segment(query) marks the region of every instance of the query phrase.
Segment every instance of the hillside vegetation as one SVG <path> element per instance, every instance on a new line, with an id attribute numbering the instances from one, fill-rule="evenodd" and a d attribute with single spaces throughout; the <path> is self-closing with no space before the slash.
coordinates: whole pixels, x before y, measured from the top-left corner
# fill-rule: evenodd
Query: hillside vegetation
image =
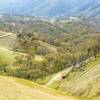
<path id="1" fill-rule="evenodd" d="M 17 54 L 17 53 L 14 52 L 6 49 L 4 48 L 0 48 L 0 60 L 3 60 L 7 62 L 10 67 L 11 67 L 13 63 L 15 60 L 14 59 Z"/>
<path id="2" fill-rule="evenodd" d="M 0 52 L 0 75 L 3 75 L 17 77 L 27 79 L 43 85 L 45 85 L 43 87 L 49 86 L 50 87 L 56 90 L 56 92 L 60 92 L 60 93 L 65 95 L 67 94 L 80 96 L 92 99 L 92 98 L 96 100 L 100 98 L 100 88 L 99 84 L 100 82 L 99 78 L 100 74 L 99 75 L 100 63 L 100 31 L 99 27 L 100 25 L 100 21 L 97 17 L 97 19 L 93 19 L 82 17 L 71 18 L 63 19 L 56 19 L 51 24 L 51 20 L 34 18 L 35 17 L 17 16 L 9 16 L 3 15 L 5 16 L 0 17 Z M 25 95 L 27 99 L 31 100 L 33 97 L 37 99 L 37 100 L 41 100 L 40 95 L 42 94 L 40 92 L 38 96 L 38 94 L 37 90 L 31 90 L 30 88 L 30 91 L 24 87 L 22 88 L 12 79 L 7 77 L 4 77 L 11 81 L 12 80 L 13 82 L 7 85 L 13 86 L 17 85 L 17 87 L 20 87 L 21 91 L 20 90 L 16 88 L 14 92 L 17 91 L 17 93 L 16 93 L 11 96 L 11 99 L 17 96 L 17 95 L 22 94 L 22 97 L 18 98 L 19 99 L 24 99 L 25 97 L 23 95 L 28 94 L 29 96 Z M 50 99 L 50 97 L 55 100 L 60 100 L 60 97 L 55 97 L 49 96 Z M 41 97 L 44 96 L 45 100 L 48 96 L 44 93 Z M 6 89 L 3 90 L 7 96 L 10 92 L 6 94 Z M 37 92 L 36 97 L 35 97 L 34 92 L 36 91 Z M 8 100 L 10 99 L 8 95 Z M 25 88 L 25 91 L 23 91 L 24 89 Z M 3 78 L 2 76 L 1 79 Z M 11 92 L 13 91 L 12 89 Z"/>

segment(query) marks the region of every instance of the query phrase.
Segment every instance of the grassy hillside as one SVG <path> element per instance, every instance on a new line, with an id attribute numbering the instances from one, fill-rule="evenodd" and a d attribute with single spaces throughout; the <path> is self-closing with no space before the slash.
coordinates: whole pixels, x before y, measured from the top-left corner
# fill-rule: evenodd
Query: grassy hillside
<path id="1" fill-rule="evenodd" d="M 63 92 L 64 90 L 64 94 L 69 94 L 81 96 L 91 98 L 95 98 L 95 99 L 92 100 L 100 100 L 100 59 L 99 57 L 96 61 L 92 59 L 92 61 L 86 66 L 84 71 L 76 71 L 71 73 L 69 77 L 64 80 L 59 82 L 60 81 L 57 81 L 50 85 L 50 87 L 57 89 Z M 94 97 L 98 97 L 96 98 Z"/>
<path id="2" fill-rule="evenodd" d="M 16 39 L 16 35 L 14 34 L 12 34 L 7 36 L 1 37 L 0 38 L 0 47 L 5 47 L 3 48 L 11 49 L 14 44 Z M 0 36 L 7 35 L 8 33 L 0 31 Z"/>
<path id="3" fill-rule="evenodd" d="M 67 97 L 59 95 L 54 92 L 53 92 L 50 90 L 43 88 L 40 86 L 30 81 L 29 81 L 22 79 L 14 78 L 10 77 L 6 77 L 0 76 L 0 100 L 78 100 L 76 99 L 75 99 L 72 97 L 67 96 Z"/>
<path id="4" fill-rule="evenodd" d="M 9 66 L 12 66 L 13 61 L 14 62 L 14 58 L 16 56 L 16 53 L 13 52 L 14 52 L 7 49 L 12 49 L 12 47 L 14 43 L 16 38 L 16 36 L 13 34 L 8 35 L 10 33 L 2 32 L 2 31 L 0 31 L 0 35 L 1 37 L 0 37 L 0 59 L 6 61 L 9 64 Z M 7 35 L 7 36 L 6 35 Z"/>
<path id="5" fill-rule="evenodd" d="M 7 49 L 12 49 L 12 47 L 14 44 L 16 37 L 16 36 L 17 35 L 13 34 L 7 36 L 3 36 L 6 35 L 9 33 L 0 31 L 0 36 L 1 36 L 3 37 L 0 37 L 0 59 L 2 60 L 6 60 L 4 61 L 8 62 L 9 66 L 11 66 L 14 61 L 14 57 L 16 56 L 16 52 L 15 54 L 13 51 L 11 51 Z"/>
<path id="6" fill-rule="evenodd" d="M 4 60 L 10 65 L 8 66 L 12 66 L 12 64 L 15 60 L 14 59 L 14 57 L 18 54 L 13 52 L 13 51 L 8 50 L 4 48 L 0 48 L 0 59 L 2 60 Z"/>
<path id="7" fill-rule="evenodd" d="M 100 34 L 95 34 L 100 31 L 96 32 L 94 29 L 95 33 L 91 33 L 90 24 L 86 25 L 87 27 L 79 22 L 75 21 L 69 22 L 67 24 L 67 20 L 65 23 L 61 22 L 62 24 L 58 21 L 58 25 L 55 21 L 56 24 L 49 24 L 51 23 L 45 21 L 32 19 L 24 21 L 22 16 L 20 20 L 16 18 L 12 18 L 11 24 L 10 22 L 10 16 L 7 24 L 8 30 L 4 27 L 5 28 L 1 30 L 9 31 L 13 32 L 17 34 L 17 39 L 15 34 L 11 33 L 3 32 L 0 31 L 0 71 L 1 71 L 0 75 L 10 75 L 16 77 L 32 80 L 37 83 L 40 84 L 45 85 L 42 87 L 46 87 L 48 86 L 53 89 L 54 89 L 61 94 L 65 95 L 69 94 L 72 95 L 79 96 L 79 100 L 96 100 L 100 100 L 100 84 L 99 86 L 100 80 L 100 56 L 99 58 L 100 52 Z M 64 97 L 57 95 L 46 89 L 42 88 L 29 81 L 8 77 L 0 77 L 1 82 L 0 83 L 0 91 L 1 89 L 0 96 L 1 94 L 0 99 L 11 100 L 65 100 L 75 100 L 75 99 Z M 71 73 L 66 79 L 62 80 L 62 76 L 68 74 L 68 72 L 73 68 L 70 66 L 75 66 L 76 69 L 71 72 Z M 70 34 L 64 34 L 66 33 L 72 33 Z M 81 99 L 80 96 L 84 97 Z M 17 56 L 17 55 L 21 55 L 22 56 Z M 87 99 L 87 98 L 91 98 L 92 99 Z M 2 24 L 1 22 L 1 26 L 2 28 Z M 92 27 L 96 29 L 96 28 L 92 26 Z M 87 61 L 89 61 L 88 63 L 87 65 Z M 13 48 L 14 45 L 14 50 Z M 16 55 L 16 60 L 15 58 Z"/>

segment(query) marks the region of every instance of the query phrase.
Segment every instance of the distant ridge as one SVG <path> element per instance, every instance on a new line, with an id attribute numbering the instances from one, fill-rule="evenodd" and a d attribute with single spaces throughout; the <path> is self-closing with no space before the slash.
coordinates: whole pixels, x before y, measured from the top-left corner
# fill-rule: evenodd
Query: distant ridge
<path id="1" fill-rule="evenodd" d="M 17 14 L 32 15 L 40 17 L 53 18 L 58 17 L 62 17 L 60 16 L 64 17 L 77 16 L 82 15 L 80 16 L 96 17 L 100 16 L 100 0 L 9 0 L 3 1 L 5 0 L 0 0 L 0 14 Z"/>

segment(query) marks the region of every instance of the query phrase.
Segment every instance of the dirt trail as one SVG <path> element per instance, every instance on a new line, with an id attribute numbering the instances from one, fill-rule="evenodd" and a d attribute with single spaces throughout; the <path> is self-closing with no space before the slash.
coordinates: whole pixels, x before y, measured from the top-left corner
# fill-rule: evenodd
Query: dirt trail
<path id="1" fill-rule="evenodd" d="M 62 79 L 63 74 L 67 73 L 72 69 L 70 68 L 67 69 L 60 72 L 55 76 L 45 85 L 43 86 L 45 87 L 51 84 L 56 81 L 58 81 Z"/>
<path id="2" fill-rule="evenodd" d="M 0 100 L 78 100 L 73 98 L 74 97 L 65 96 L 67 97 L 59 95 L 55 93 L 55 94 L 48 92 L 48 90 L 44 91 L 40 88 L 37 88 L 24 85 L 18 82 L 14 79 L 9 77 L 4 77 L 0 76 Z"/>
<path id="3" fill-rule="evenodd" d="M 7 34 L 0 36 L 0 38 L 6 37 L 13 34 L 14 33 L 7 33 Z"/>

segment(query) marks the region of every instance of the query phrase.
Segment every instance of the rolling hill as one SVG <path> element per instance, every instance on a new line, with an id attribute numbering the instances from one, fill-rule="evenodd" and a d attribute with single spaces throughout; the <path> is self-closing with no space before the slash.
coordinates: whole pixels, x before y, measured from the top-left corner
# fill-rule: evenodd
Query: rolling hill
<path id="1" fill-rule="evenodd" d="M 6 30 L 4 26 L 2 30 L 1 32 L 0 30 L 0 60 L 4 60 L 7 61 L 10 66 L 6 66 L 12 69 L 16 67 L 16 70 L 19 67 L 23 69 L 21 70 L 20 70 L 24 76 L 25 75 L 27 74 L 23 71 L 28 72 L 29 69 L 34 71 L 35 70 L 37 72 L 34 74 L 33 72 L 29 74 L 35 76 L 36 74 L 42 72 L 41 70 L 37 71 L 35 69 L 34 66 L 36 67 L 33 62 L 37 61 L 36 62 L 38 65 L 41 64 L 38 68 L 40 67 L 40 69 L 45 68 L 46 64 L 44 62 L 42 67 L 42 61 L 46 61 L 48 59 L 45 57 L 50 57 L 51 60 L 52 55 L 47 56 L 43 56 L 42 54 L 34 55 L 31 59 L 29 58 L 26 62 L 25 60 L 26 65 L 25 66 L 22 60 L 22 65 L 23 66 L 17 65 L 18 67 L 15 66 L 14 66 L 13 62 L 16 60 L 14 59 L 16 55 L 21 54 L 27 55 L 28 53 L 27 52 L 21 53 L 21 51 L 17 52 L 12 51 L 12 49 L 16 39 L 16 35 L 19 30 L 24 30 L 25 33 L 23 39 L 30 40 L 32 42 L 28 41 L 28 45 L 31 43 L 33 48 L 33 41 L 34 39 L 37 44 L 36 40 L 41 44 L 40 47 L 45 46 L 45 51 L 47 47 L 51 52 L 51 54 L 53 53 L 56 58 L 53 62 L 57 63 L 54 63 L 55 67 L 54 66 L 53 71 L 58 67 L 62 66 L 63 62 L 59 62 L 63 60 L 64 60 L 64 64 L 66 64 L 65 61 L 66 61 L 73 63 L 72 61 L 68 60 L 70 57 L 68 53 L 69 58 L 65 59 L 63 59 L 63 57 L 59 58 L 60 55 L 56 56 L 55 55 L 56 54 L 60 53 L 59 50 L 65 54 L 64 58 L 67 56 L 63 50 L 58 48 L 59 47 L 64 46 L 62 47 L 66 47 L 69 45 L 66 45 L 66 41 L 72 42 L 71 47 L 73 43 L 78 44 L 72 47 L 65 50 L 73 49 L 77 49 L 79 53 L 81 48 L 85 50 L 81 51 L 82 52 L 87 52 L 85 53 L 89 52 L 86 50 L 88 45 L 92 45 L 93 41 L 95 42 L 95 39 L 91 39 L 91 38 L 95 38 L 98 40 L 100 35 L 96 33 L 100 33 L 99 26 L 100 26 L 99 19 L 90 20 L 87 18 L 86 20 L 84 17 L 80 18 L 81 17 L 75 17 L 75 19 L 70 21 L 70 18 L 65 20 L 65 22 L 63 19 L 59 21 L 58 20 L 58 24 L 52 24 L 43 20 L 43 21 L 37 20 L 36 21 L 34 17 L 31 21 L 29 18 L 21 18 L 17 16 L 13 17 L 13 19 L 9 19 L 11 17 L 5 18 L 9 20 L 3 22 L 5 26 L 7 24 L 8 26 L 12 24 L 11 28 L 7 27 L 9 30 L 13 27 L 15 27 L 14 31 L 13 28 L 12 31 L 16 32 L 16 34 L 13 33 L 3 32 L 4 28 L 6 32 Z M 80 69 L 71 73 L 69 77 L 62 81 L 62 76 L 69 72 L 71 64 L 69 66 L 64 68 L 64 72 L 60 70 L 55 71 L 55 73 L 48 74 L 47 77 L 43 78 L 37 78 L 36 82 L 45 86 L 42 87 L 32 82 L 21 79 L 9 77 L 0 76 L 0 99 L 11 100 L 63 100 L 77 100 L 71 97 L 66 97 L 59 95 L 54 92 L 51 91 L 52 89 L 49 91 L 46 86 L 48 86 L 56 90 L 56 92 L 60 92 L 61 94 L 68 95 L 66 94 L 82 96 L 83 98 L 83 99 L 78 99 L 81 100 L 100 100 L 100 84 L 99 86 L 100 80 L 100 60 L 99 53 L 97 56 L 98 58 L 94 60 L 92 57 L 93 56 L 94 58 L 94 55 L 85 59 L 90 59 L 87 65 L 82 66 L 83 71 Z M 64 38 L 58 38 L 61 41 L 63 41 L 62 43 L 59 43 L 59 41 L 54 41 L 52 44 L 52 39 L 56 39 L 56 38 L 62 35 L 64 35 Z M 32 35 L 36 38 L 32 38 L 29 32 L 30 32 L 34 33 L 34 29 L 35 31 L 35 35 Z M 54 38 L 50 38 L 50 41 L 45 41 L 49 39 L 48 36 L 58 36 Z M 70 33 L 71 34 L 67 34 L 68 38 L 65 38 L 65 35 L 64 30 L 66 33 Z M 73 33 L 80 33 L 81 31 L 83 35 L 76 35 Z M 98 45 L 99 47 L 99 40 L 98 42 L 97 40 L 98 44 L 93 47 L 93 48 L 97 48 Z M 27 79 L 34 80 L 34 76 L 32 79 L 28 78 L 29 77 L 28 75 Z M 6 74 L 6 70 L 3 75 L 10 75 L 8 74 L 10 73 Z M 24 70 L 22 66 L 27 67 L 25 69 Z M 17 29 L 14 25 L 18 25 Z M 44 37 L 40 38 L 41 35 L 42 37 L 44 33 Z M 53 65 L 49 65 L 48 68 L 52 66 Z M 3 25 L 3 24 L 1 24 L 1 29 Z M 25 31 L 29 28 L 29 31 Z M 72 38 L 72 35 L 76 37 Z M 27 41 L 24 42 L 26 45 Z M 17 77 L 23 77 L 21 76 L 16 76 Z M 39 32 L 42 34 L 37 34 Z M 92 54 L 95 54 L 93 52 L 92 50 Z M 7 69 L 7 71 L 9 71 L 10 72 L 11 71 Z M 91 99 L 87 99 L 88 96 L 88 98 L 92 98 Z M 40 46 L 37 43 L 38 47 Z M 68 71 L 66 68 L 68 68 L 69 67 Z M 17 20 L 13 20 L 14 18 Z M 31 22 L 30 24 L 27 22 Z M 15 73 L 14 74 L 14 75 L 11 76 L 15 76 Z M 18 35 L 22 35 L 23 37 L 23 34 Z M 86 45 L 87 43 L 87 46 L 83 46 Z M 32 62 L 28 62 L 31 61 L 32 59 Z M 47 83 L 46 85 L 43 84 Z M 92 33 L 94 32 L 95 34 Z M 86 41 L 89 40 L 88 42 Z M 51 63 L 46 63 L 49 64 Z M 32 67 L 33 64 L 33 69 Z M 51 73 L 51 68 L 50 71 Z"/>
<path id="2" fill-rule="evenodd" d="M 8 0 L 4 2 L 3 0 L 0 0 L 0 13 L 3 14 L 17 14 L 32 15 L 36 16 L 41 17 L 51 18 L 64 16 L 65 17 L 76 16 L 83 15 L 81 16 L 95 17 L 100 15 L 100 1 L 98 0 L 43 0 L 45 1 L 39 0 L 34 0 L 28 1 L 30 0 L 24 0 L 24 3 L 23 0 Z"/>
<path id="3" fill-rule="evenodd" d="M 44 88 L 43 88 L 40 86 L 30 81 L 29 81 L 22 79 L 15 78 L 3 76 L 0 76 L 0 91 L 1 89 L 0 94 L 0 100 L 79 100 L 72 97 L 67 96 L 67 97 L 60 95 L 48 89 Z"/>

